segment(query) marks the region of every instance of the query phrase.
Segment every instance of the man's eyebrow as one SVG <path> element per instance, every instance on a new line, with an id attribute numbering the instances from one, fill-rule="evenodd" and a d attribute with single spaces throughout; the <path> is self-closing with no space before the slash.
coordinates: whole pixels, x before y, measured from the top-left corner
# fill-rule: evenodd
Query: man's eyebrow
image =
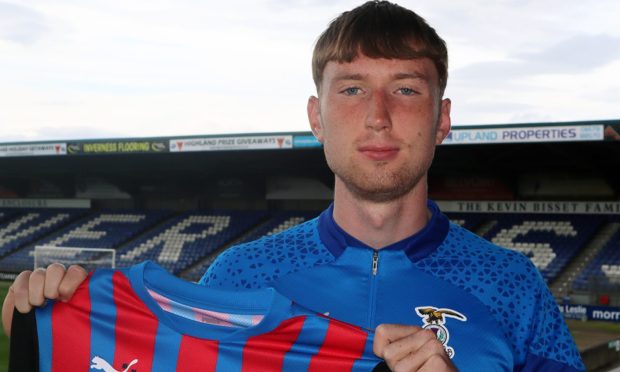
<path id="1" fill-rule="evenodd" d="M 428 79 L 426 75 L 422 73 L 418 72 L 400 72 L 392 75 L 393 80 L 416 79 L 427 81 Z M 334 79 L 335 81 L 358 80 L 364 80 L 364 75 L 360 73 L 341 73 L 343 74 L 336 75 Z"/>
<path id="2" fill-rule="evenodd" d="M 340 74 L 335 77 L 334 80 L 338 81 L 349 80 L 363 80 L 363 75 L 358 73 L 342 73 L 344 74 Z"/>
<path id="3" fill-rule="evenodd" d="M 394 74 L 394 79 L 398 80 L 409 79 L 420 79 L 425 81 L 429 80 L 425 74 L 418 72 L 413 72 L 411 73 L 398 73 Z"/>

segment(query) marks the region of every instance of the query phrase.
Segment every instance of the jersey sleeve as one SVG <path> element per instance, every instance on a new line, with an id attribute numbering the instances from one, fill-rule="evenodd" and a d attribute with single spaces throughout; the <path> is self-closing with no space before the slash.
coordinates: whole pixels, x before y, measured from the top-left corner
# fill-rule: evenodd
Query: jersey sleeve
<path id="1" fill-rule="evenodd" d="M 585 368 L 573 338 L 569 331 L 567 326 L 554 298 L 541 277 L 539 281 L 537 308 L 534 309 L 535 315 L 532 332 L 526 352 L 524 363 L 514 370 L 518 371 L 584 371 Z"/>
<path id="2" fill-rule="evenodd" d="M 39 368 L 37 326 L 34 308 L 29 313 L 23 314 L 14 309 L 14 313 L 12 321 L 10 342 L 9 361 L 8 372 L 38 372 Z"/>

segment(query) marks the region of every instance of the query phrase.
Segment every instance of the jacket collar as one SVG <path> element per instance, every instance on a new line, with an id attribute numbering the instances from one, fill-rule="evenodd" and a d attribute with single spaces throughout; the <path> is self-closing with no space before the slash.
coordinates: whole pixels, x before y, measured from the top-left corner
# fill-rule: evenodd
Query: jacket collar
<path id="1" fill-rule="evenodd" d="M 447 235 L 449 228 L 449 221 L 447 217 L 441 213 L 437 205 L 433 201 L 428 200 L 427 205 L 432 215 L 425 227 L 413 235 L 383 248 L 380 250 L 402 250 L 414 262 L 418 261 L 432 254 L 441 244 Z M 333 202 L 328 209 L 321 213 L 318 220 L 318 230 L 321 241 L 326 247 L 335 257 L 339 257 L 347 247 L 352 247 L 373 249 L 366 244 L 355 238 L 349 234 L 336 224 L 333 218 Z"/>

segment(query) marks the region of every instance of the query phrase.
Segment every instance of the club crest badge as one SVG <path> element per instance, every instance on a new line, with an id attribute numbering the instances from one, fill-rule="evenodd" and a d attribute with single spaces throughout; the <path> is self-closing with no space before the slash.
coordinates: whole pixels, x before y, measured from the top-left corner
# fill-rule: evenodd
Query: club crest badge
<path id="1" fill-rule="evenodd" d="M 443 308 L 438 308 L 430 306 L 415 307 L 416 312 L 423 320 L 424 325 L 421 327 L 430 330 L 434 332 L 437 338 L 443 345 L 447 354 L 451 359 L 454 357 L 455 353 L 454 349 L 448 345 L 448 343 L 450 336 L 446 323 L 446 318 L 452 318 L 461 321 L 467 321 L 467 317 L 459 312 L 451 309 Z"/>

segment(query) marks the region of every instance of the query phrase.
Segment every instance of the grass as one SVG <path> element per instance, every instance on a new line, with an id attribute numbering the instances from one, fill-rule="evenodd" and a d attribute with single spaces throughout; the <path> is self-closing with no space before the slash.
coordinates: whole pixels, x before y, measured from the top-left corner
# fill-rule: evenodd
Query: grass
<path id="1" fill-rule="evenodd" d="M 8 363 L 9 343 L 9 338 L 5 335 L 4 330 L 0 326 L 0 372 L 4 372 L 8 371 Z M 9 287 L 12 282 L 0 281 L 0 302 L 3 302 Z"/>
<path id="2" fill-rule="evenodd" d="M 620 339 L 620 323 L 616 323 L 600 321 L 589 321 L 585 322 L 580 320 L 566 320 L 568 325 L 571 330 L 582 330 L 599 331 L 608 333 L 612 333 L 616 334 Z"/>

